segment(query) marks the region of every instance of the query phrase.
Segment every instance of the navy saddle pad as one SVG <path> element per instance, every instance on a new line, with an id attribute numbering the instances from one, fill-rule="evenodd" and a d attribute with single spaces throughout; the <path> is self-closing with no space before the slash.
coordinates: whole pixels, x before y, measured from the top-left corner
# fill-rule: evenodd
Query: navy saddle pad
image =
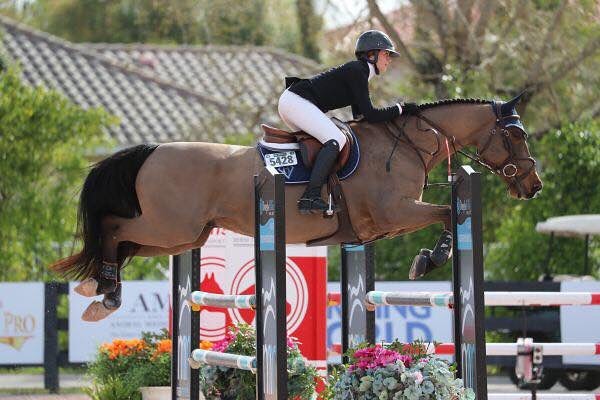
<path id="1" fill-rule="evenodd" d="M 260 142 L 257 145 L 257 149 L 264 163 L 266 154 L 284 153 L 288 151 L 294 151 L 296 156 L 297 165 L 274 167 L 278 172 L 282 173 L 285 177 L 286 184 L 303 184 L 309 181 L 311 169 L 305 166 L 299 149 L 294 150 L 292 149 L 289 150 L 270 148 L 268 143 Z M 351 149 L 348 161 L 344 167 L 337 172 L 339 179 L 343 180 L 351 176 L 356 170 L 360 160 L 360 147 L 358 139 L 354 133 L 355 132 L 350 132 L 354 139 L 353 145 Z"/>

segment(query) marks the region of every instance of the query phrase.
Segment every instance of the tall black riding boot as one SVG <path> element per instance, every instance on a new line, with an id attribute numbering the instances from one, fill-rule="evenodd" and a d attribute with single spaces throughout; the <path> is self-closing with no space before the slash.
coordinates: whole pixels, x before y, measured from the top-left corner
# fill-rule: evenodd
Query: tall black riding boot
<path id="1" fill-rule="evenodd" d="M 305 191 L 298 202 L 298 209 L 301 214 L 317 213 L 321 213 L 328 210 L 329 206 L 321 197 L 321 189 L 332 169 L 336 161 L 340 151 L 338 142 L 332 139 L 325 143 L 317 156 L 312 170 L 309 182 Z"/>

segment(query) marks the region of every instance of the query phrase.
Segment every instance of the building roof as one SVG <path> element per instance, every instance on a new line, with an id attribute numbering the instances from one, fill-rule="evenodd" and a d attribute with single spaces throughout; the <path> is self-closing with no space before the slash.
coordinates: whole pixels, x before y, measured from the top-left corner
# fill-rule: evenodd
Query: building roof
<path id="1" fill-rule="evenodd" d="M 0 16 L 0 25 L 4 31 L 2 39 L 7 55 L 20 65 L 25 82 L 34 86 L 43 86 L 59 91 L 75 103 L 85 108 L 99 106 L 120 118 L 120 125 L 110 128 L 109 134 L 122 146 L 145 142 L 164 142 L 182 140 L 221 141 L 226 133 L 248 132 L 244 111 L 251 111 L 260 106 L 269 106 L 268 100 L 275 95 L 267 89 L 277 80 L 283 85 L 283 77 L 287 74 L 308 74 L 318 66 L 308 60 L 272 49 L 249 47 L 211 47 L 74 44 Z M 262 120 L 273 119 L 274 108 L 271 107 L 258 117 Z M 217 55 L 223 56 L 227 62 L 217 63 Z"/>
<path id="2" fill-rule="evenodd" d="M 117 62 L 144 70 L 147 73 L 178 84 L 225 103 L 232 101 L 238 102 L 242 105 L 253 107 L 263 107 L 271 103 L 274 93 L 280 93 L 283 89 L 285 75 L 305 75 L 314 73 L 319 69 L 319 65 L 309 59 L 291 54 L 274 48 L 250 46 L 175 46 L 104 44 L 85 44 L 83 48 L 90 49 Z"/>

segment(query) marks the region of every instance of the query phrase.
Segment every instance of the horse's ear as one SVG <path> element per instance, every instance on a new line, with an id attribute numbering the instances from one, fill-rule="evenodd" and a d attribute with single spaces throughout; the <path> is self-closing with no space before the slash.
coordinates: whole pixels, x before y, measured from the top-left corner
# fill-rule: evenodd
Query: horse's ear
<path id="1" fill-rule="evenodd" d="M 513 114 L 515 109 L 516 111 L 516 106 L 519 102 L 524 94 L 525 94 L 525 90 L 512 99 L 505 103 L 501 106 L 503 116 L 504 115 Z"/>
<path id="2" fill-rule="evenodd" d="M 524 94 L 525 94 L 525 90 L 524 90 L 515 97 L 507 102 L 507 104 L 509 104 L 513 106 L 516 106 L 519 102 Z"/>

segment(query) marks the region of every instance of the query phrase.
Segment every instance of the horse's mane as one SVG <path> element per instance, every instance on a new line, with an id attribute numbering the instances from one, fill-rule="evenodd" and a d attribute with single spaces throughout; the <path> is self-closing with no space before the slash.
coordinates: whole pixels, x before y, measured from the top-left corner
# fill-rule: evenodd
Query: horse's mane
<path id="1" fill-rule="evenodd" d="M 421 104 L 418 106 L 419 110 L 422 110 L 439 106 L 457 104 L 480 104 L 491 103 L 491 101 L 484 99 L 466 98 L 468 99 L 445 99 L 434 102 L 426 103 Z"/>

